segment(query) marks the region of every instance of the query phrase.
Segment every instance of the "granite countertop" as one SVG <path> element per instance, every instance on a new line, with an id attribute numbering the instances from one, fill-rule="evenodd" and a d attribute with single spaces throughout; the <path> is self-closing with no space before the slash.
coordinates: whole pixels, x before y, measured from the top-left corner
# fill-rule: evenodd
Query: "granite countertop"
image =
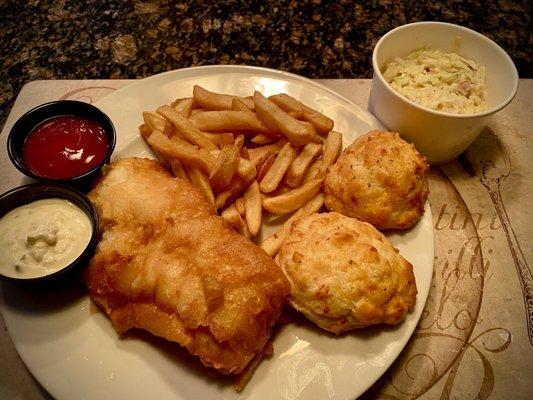
<path id="1" fill-rule="evenodd" d="M 220 64 L 249 64 L 286 70 L 312 78 L 371 78 L 371 53 L 376 42 L 384 33 L 397 26 L 414 21 L 431 20 L 451 22 L 467 26 L 488 36 L 504 48 L 514 60 L 521 78 L 532 78 L 531 57 L 531 2 L 527 0 L 509 1 L 461 1 L 457 0 L 420 2 L 408 0 L 356 1 L 268 1 L 260 2 L 231 0 L 221 1 L 138 1 L 96 0 L 74 1 L 2 0 L 0 4 L 0 59 L 2 66 L 0 73 L 0 127 L 4 124 L 15 97 L 25 83 L 36 79 L 139 78 L 169 70 L 197 65 Z"/>

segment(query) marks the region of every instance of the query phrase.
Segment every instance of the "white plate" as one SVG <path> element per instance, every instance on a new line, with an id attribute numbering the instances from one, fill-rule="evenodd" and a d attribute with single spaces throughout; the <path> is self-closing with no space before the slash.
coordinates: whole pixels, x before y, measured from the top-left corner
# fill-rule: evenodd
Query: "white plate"
<path id="1" fill-rule="evenodd" d="M 16 348 L 33 375 L 57 399 L 184 399 L 353 399 L 362 393 L 383 374 L 404 347 L 416 326 L 428 295 L 433 269 L 433 233 L 430 209 L 426 203 L 425 215 L 413 229 L 388 236 L 413 265 L 418 288 L 417 304 L 401 325 L 394 328 L 372 328 L 337 337 L 318 330 L 305 323 L 285 326 L 275 335 L 273 357 L 261 363 L 254 376 L 240 396 L 234 392 L 230 383 L 209 376 L 194 364 L 178 345 L 152 339 L 147 335 L 119 338 L 103 313 L 90 313 L 90 301 L 79 287 L 45 298 L 3 285 L 3 315 Z M 344 133 L 345 145 L 372 128 L 381 128 L 379 122 L 372 116 L 336 93 L 302 77 L 269 69 L 239 66 L 213 66 L 178 70 L 151 77 L 132 84 L 106 97 L 97 104 L 114 122 L 118 136 L 115 156 L 153 156 L 137 133 L 142 111 L 153 109 L 176 98 L 190 96 L 194 83 L 215 91 L 250 96 L 255 88 L 267 96 L 284 91 L 311 106 L 321 110 L 335 120 L 335 129 Z"/>

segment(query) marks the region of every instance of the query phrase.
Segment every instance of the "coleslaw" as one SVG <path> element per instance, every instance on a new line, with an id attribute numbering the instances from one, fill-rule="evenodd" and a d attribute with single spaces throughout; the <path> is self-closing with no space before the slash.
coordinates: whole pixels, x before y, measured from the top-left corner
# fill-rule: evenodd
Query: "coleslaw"
<path id="1" fill-rule="evenodd" d="M 397 91 L 412 101 L 418 104 L 431 109 L 450 113 L 467 114 L 481 112 L 487 110 L 487 91 L 485 81 L 486 72 L 484 67 L 455 53 L 447 53 L 437 50 L 420 49 L 411 54 L 405 59 L 397 57 L 388 64 L 383 74 L 386 81 Z"/>

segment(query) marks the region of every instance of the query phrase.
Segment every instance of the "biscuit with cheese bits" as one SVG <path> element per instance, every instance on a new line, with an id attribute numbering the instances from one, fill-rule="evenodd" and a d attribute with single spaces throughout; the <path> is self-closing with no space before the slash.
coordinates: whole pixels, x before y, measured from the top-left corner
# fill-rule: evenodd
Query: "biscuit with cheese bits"
<path id="1" fill-rule="evenodd" d="M 415 304 L 417 291 L 412 265 L 404 259 L 384 235 L 369 224 L 334 212 L 310 215 L 294 222 L 289 235 L 283 242 L 277 260 L 292 285 L 289 300 L 291 305 L 320 327 L 336 334 L 374 324 L 396 324 L 402 321 L 407 313 Z"/>
<path id="2" fill-rule="evenodd" d="M 325 203 L 328 209 L 372 224 L 378 229 L 405 229 L 414 225 L 423 214 L 425 202 L 429 193 L 427 178 L 429 167 L 426 159 L 410 144 L 401 139 L 398 134 L 393 132 L 371 131 L 353 142 L 343 153 L 335 164 L 329 168 L 324 184 L 326 196 Z"/>

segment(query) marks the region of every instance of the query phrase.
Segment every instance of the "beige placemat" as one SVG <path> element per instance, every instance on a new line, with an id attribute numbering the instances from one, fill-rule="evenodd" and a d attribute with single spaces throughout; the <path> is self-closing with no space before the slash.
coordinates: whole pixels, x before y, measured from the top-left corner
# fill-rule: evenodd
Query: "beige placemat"
<path id="1" fill-rule="evenodd" d="M 430 178 L 430 201 L 435 231 L 435 266 L 432 287 L 422 318 L 408 345 L 390 369 L 362 398 L 369 399 L 533 399 L 533 285 L 530 266 L 533 261 L 532 238 L 533 169 L 531 161 L 533 153 L 532 129 L 530 123 L 533 118 L 533 80 L 522 80 L 516 98 L 506 109 L 496 115 L 487 128 L 460 159 L 439 167 L 432 167 Z M 5 149 L 6 133 L 17 118 L 29 109 L 44 102 L 57 99 L 74 99 L 93 102 L 132 81 L 89 80 L 85 81 L 36 81 L 24 86 L 0 137 L 0 145 Z M 0 399 L 41 399 L 49 397 L 24 367 L 16 352 L 1 319 L 0 324 L 0 358 L 5 367 L 0 374 Z M 320 82 L 366 109 L 370 80 L 321 80 Z M 21 176 L 2 154 L 0 158 L 1 182 L 2 191 L 20 184 Z"/>

